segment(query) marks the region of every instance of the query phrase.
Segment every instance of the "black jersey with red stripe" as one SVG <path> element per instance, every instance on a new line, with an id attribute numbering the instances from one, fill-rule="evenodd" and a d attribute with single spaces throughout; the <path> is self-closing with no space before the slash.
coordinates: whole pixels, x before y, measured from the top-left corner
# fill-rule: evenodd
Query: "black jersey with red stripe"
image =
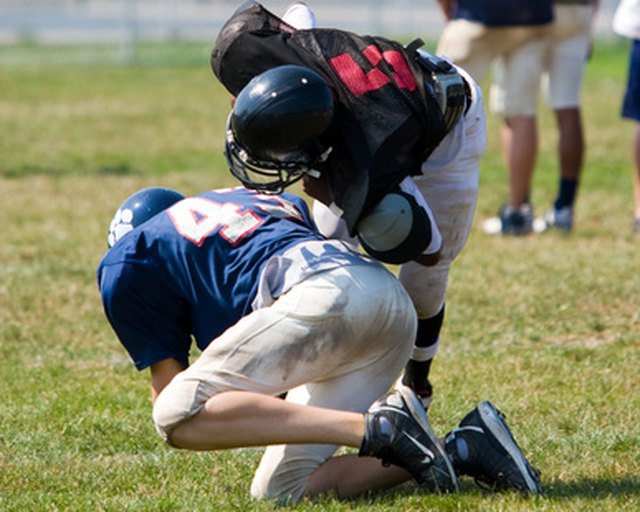
<path id="1" fill-rule="evenodd" d="M 406 176 L 419 174 L 422 162 L 435 145 L 429 139 L 429 128 L 439 121 L 430 106 L 429 94 L 425 90 L 422 72 L 414 58 L 415 49 L 409 50 L 399 43 L 381 37 L 363 36 L 336 29 L 322 29 L 296 30 L 258 3 L 250 2 L 239 9 L 222 28 L 212 53 L 211 63 L 214 74 L 234 97 L 255 76 L 276 66 L 288 64 L 306 66 L 323 75 L 336 91 L 337 105 L 329 141 L 334 149 L 322 169 L 334 202 L 344 211 L 343 217 L 351 230 L 362 215 L 367 213 L 387 193 L 398 185 Z"/>

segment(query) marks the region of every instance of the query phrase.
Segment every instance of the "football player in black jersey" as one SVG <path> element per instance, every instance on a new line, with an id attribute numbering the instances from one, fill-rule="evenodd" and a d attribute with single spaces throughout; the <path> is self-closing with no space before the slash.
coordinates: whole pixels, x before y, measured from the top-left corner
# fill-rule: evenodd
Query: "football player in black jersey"
<path id="1" fill-rule="evenodd" d="M 486 146 L 485 114 L 479 87 L 464 70 L 420 49 L 420 40 L 406 46 L 382 37 L 365 36 L 330 28 L 318 28 L 275 16 L 259 3 L 249 2 L 240 7 L 221 29 L 212 52 L 211 63 L 214 73 L 235 100 L 228 122 L 225 153 L 232 173 L 247 187 L 274 193 L 301 179 L 305 191 L 315 199 L 314 218 L 324 235 L 358 240 L 369 254 L 387 263 L 400 264 L 399 277 L 411 295 L 420 319 L 414 350 L 402 380 L 415 390 L 428 407 L 432 392 L 428 377 L 432 360 L 438 348 L 450 265 L 467 242 L 477 202 L 479 161 Z"/>

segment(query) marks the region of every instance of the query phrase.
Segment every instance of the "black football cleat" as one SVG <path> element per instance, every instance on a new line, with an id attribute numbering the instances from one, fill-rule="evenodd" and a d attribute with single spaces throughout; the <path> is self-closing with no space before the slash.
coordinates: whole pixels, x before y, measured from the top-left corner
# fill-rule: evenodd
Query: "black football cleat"
<path id="1" fill-rule="evenodd" d="M 359 452 L 359 456 L 373 456 L 382 460 L 383 465 L 388 466 L 392 464 L 403 468 L 410 473 L 421 486 L 432 492 L 445 493 L 457 492 L 458 488 L 457 475 L 441 443 L 432 430 L 420 399 L 412 390 L 405 386 L 399 385 L 396 390 L 373 404 L 365 415 L 365 436 Z"/>
<path id="2" fill-rule="evenodd" d="M 540 473 L 528 461 L 516 442 L 506 422 L 503 414 L 488 401 L 483 401 L 462 419 L 458 427 L 448 434 L 445 439 L 445 448 L 451 459 L 455 468 L 459 475 L 467 475 L 473 477 L 478 485 L 495 490 L 511 489 L 523 492 L 541 493 Z"/>

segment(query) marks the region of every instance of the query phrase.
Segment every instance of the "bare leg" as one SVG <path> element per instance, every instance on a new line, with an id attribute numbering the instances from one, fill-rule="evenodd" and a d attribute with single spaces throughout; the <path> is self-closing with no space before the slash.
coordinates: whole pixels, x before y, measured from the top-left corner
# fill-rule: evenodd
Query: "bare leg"
<path id="1" fill-rule="evenodd" d="M 634 211 L 636 219 L 640 219 L 640 123 L 637 122 L 633 142 L 634 171 L 633 175 L 634 191 L 634 203 L 635 201 Z"/>
<path id="2" fill-rule="evenodd" d="M 173 431 L 171 439 L 175 446 L 195 450 L 210 450 L 276 444 L 317 443 L 359 447 L 364 436 L 364 418 L 362 414 L 302 405 L 251 392 L 229 391 L 214 396 L 207 401 L 202 411 Z M 332 494 L 341 498 L 353 497 L 367 492 L 389 488 L 411 479 L 410 474 L 398 467 L 383 467 L 379 459 L 351 454 L 328 459 L 311 475 L 304 492 L 309 497 L 325 494 Z"/>
<path id="3" fill-rule="evenodd" d="M 294 404 L 280 399 L 252 392 L 229 391 L 215 395 L 208 399 L 203 409 L 196 415 L 179 426 L 172 432 L 171 441 L 177 447 L 195 450 L 212 450 L 276 444 L 333 444 L 354 447 L 359 447 L 364 436 L 364 414 Z"/>
<path id="4" fill-rule="evenodd" d="M 531 182 L 535 166 L 537 154 L 537 129 L 535 116 L 515 116 L 505 119 L 502 128 L 502 144 L 508 172 L 510 193 L 509 194 L 509 203 L 513 208 L 518 208 L 529 201 Z"/>
<path id="5" fill-rule="evenodd" d="M 579 179 L 583 163 L 584 151 L 584 141 L 580 110 L 577 108 L 567 108 L 555 110 L 556 119 L 559 131 L 559 138 L 558 149 L 561 177 L 565 179 L 575 180 Z"/>
<path id="6" fill-rule="evenodd" d="M 408 472 L 396 466 L 383 467 L 379 459 L 368 457 L 361 457 L 351 454 L 330 458 L 320 466 L 311 476 L 304 491 L 304 495 L 310 497 L 326 494 L 331 494 L 341 499 L 350 498 L 372 491 L 387 489 L 408 481 L 412 478 Z"/>

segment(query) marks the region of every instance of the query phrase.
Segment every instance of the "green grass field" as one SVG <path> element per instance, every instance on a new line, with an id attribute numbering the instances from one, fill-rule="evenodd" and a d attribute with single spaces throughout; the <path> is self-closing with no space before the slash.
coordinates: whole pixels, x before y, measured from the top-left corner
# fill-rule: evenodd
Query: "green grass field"
<path id="1" fill-rule="evenodd" d="M 0 509 L 8 511 L 183 510 L 273 510 L 278 507 L 249 500 L 248 487 L 261 450 L 251 449 L 214 453 L 177 452 L 163 445 L 152 426 L 147 374 L 135 370 L 103 317 L 95 280 L 95 268 L 106 247 L 106 230 L 114 210 L 127 195 L 143 186 L 164 185 L 190 194 L 235 183 L 226 170 L 221 148 L 229 100 L 209 70 L 207 44 L 142 49 L 137 66 L 126 67 L 105 56 L 101 64 L 73 56 L 74 48 L 0 47 L 0 193 L 3 208 L 0 259 Z M 437 395 L 429 415 L 437 432 L 443 434 L 480 400 L 489 398 L 505 412 L 523 449 L 542 472 L 546 494 L 534 498 L 484 492 L 468 480 L 456 496 L 427 496 L 410 484 L 383 494 L 342 504 L 332 499 L 298 505 L 297 510 L 613 511 L 640 510 L 640 238 L 631 236 L 632 207 L 630 154 L 631 125 L 618 117 L 626 72 L 627 45 L 601 43 L 588 67 L 583 101 L 588 150 L 574 233 L 570 237 L 552 233 L 520 239 L 490 238 L 479 231 L 480 221 L 496 212 L 506 195 L 506 179 L 498 147 L 498 119 L 489 116 L 489 148 L 482 163 L 480 201 L 474 230 L 467 247 L 452 269 L 445 330 L 433 375 Z M 540 214 L 553 200 L 557 176 L 554 121 L 542 105 L 540 154 L 532 199 Z"/>

